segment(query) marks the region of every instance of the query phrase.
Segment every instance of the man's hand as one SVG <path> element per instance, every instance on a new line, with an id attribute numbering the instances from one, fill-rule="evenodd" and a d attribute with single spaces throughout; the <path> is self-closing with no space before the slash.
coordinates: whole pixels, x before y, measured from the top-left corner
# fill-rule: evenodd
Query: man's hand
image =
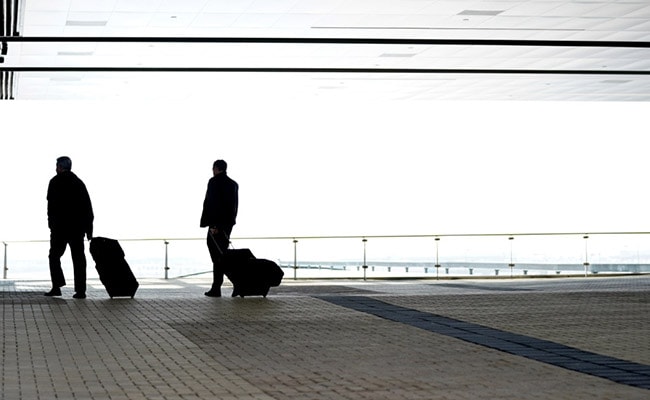
<path id="1" fill-rule="evenodd" d="M 212 235 L 214 235 L 218 233 L 219 231 L 217 227 L 211 227 L 209 230 Z"/>

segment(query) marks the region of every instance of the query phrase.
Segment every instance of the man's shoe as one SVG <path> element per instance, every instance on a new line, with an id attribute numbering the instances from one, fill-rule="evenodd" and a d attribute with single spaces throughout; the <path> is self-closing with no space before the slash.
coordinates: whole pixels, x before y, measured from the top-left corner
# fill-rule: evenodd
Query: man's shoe
<path id="1" fill-rule="evenodd" d="M 212 289 L 204 293 L 206 295 L 204 296 L 213 297 L 221 297 L 221 293 L 220 290 L 216 290 Z"/>
<path id="2" fill-rule="evenodd" d="M 85 293 L 75 293 L 73 296 L 74 299 L 85 299 L 86 297 Z"/>
<path id="3" fill-rule="evenodd" d="M 56 296 L 62 296 L 60 288 L 53 288 L 48 292 L 44 293 L 44 295 L 49 297 Z"/>

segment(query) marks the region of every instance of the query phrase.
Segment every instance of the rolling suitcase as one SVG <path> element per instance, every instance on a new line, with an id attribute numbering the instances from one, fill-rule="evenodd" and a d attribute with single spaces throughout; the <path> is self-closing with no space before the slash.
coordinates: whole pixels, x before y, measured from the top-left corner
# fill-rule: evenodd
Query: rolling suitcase
<path id="1" fill-rule="evenodd" d="M 139 285 L 128 264 L 125 259 L 125 255 L 118 241 L 117 240 L 101 237 L 96 237 L 91 240 L 89 248 L 91 255 L 96 264 L 96 269 L 99 275 L 100 280 L 106 289 L 110 297 L 129 297 L 134 298 L 135 294 Z"/>
<path id="2" fill-rule="evenodd" d="M 222 255 L 221 261 L 225 275 L 230 280 L 233 285 L 232 297 L 259 296 L 266 297 L 271 287 L 279 286 L 283 277 L 284 273 L 280 267 L 274 262 L 270 260 L 256 258 L 249 249 L 227 249 Z"/>
<path id="3" fill-rule="evenodd" d="M 272 260 L 253 258 L 246 259 L 242 262 L 238 263 L 225 263 L 224 270 L 227 277 L 233 284 L 233 297 L 238 296 L 242 297 L 249 296 L 261 296 L 266 297 L 271 287 L 279 286 L 284 274 L 280 267 Z M 229 249 L 226 254 L 231 251 Z"/>

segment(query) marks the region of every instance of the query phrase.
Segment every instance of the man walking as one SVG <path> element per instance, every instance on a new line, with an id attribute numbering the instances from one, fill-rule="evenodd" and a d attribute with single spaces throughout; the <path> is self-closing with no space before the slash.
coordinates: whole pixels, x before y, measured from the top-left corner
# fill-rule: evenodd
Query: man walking
<path id="1" fill-rule="evenodd" d="M 207 244 L 213 265 L 213 281 L 211 289 L 205 295 L 211 297 L 220 297 L 224 276 L 223 266 L 220 261 L 222 253 L 228 248 L 231 231 L 236 222 L 236 218 L 238 210 L 238 184 L 227 175 L 227 163 L 223 160 L 218 160 L 213 163 L 213 177 L 209 180 L 203 206 L 200 227 L 208 227 Z"/>
<path id="2" fill-rule="evenodd" d="M 84 245 L 84 234 L 90 241 L 92 237 L 94 216 L 90 198 L 85 185 L 71 170 L 72 163 L 69 157 L 64 156 L 57 159 L 56 168 L 56 175 L 50 180 L 47 195 L 47 206 L 48 224 L 51 234 L 50 240 L 49 265 L 52 284 L 52 289 L 44 296 L 61 296 L 61 287 L 66 285 L 65 279 L 61 265 L 61 258 L 65 251 L 67 245 L 69 245 L 73 263 L 75 299 L 84 299 L 86 295 L 86 259 Z"/>

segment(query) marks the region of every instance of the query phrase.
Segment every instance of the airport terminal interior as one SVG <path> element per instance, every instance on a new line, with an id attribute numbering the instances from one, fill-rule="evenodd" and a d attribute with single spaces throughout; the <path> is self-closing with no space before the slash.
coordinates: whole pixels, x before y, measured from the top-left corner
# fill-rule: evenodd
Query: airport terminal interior
<path id="1" fill-rule="evenodd" d="M 618 271 L 618 260 L 596 270 L 598 234 L 574 233 L 577 271 L 540 275 L 527 270 L 513 276 L 512 241 L 517 252 L 527 235 L 497 237 L 505 252 L 488 276 L 378 275 L 371 260 L 346 271 L 347 276 L 328 276 L 294 268 L 288 256 L 282 281 L 262 296 L 233 296 L 236 287 L 226 278 L 221 297 L 205 296 L 212 283 L 212 272 L 161 277 L 162 263 L 148 276 L 136 275 L 139 285 L 133 296 L 110 296 L 101 279 L 89 275 L 85 299 L 74 298 L 71 271 L 60 296 L 43 296 L 52 288 L 44 266 L 36 278 L 17 277 L 16 254 L 21 245 L 48 246 L 9 238 L 4 243 L 4 275 L 0 282 L 0 399 L 132 400 L 136 399 L 323 400 L 627 399 L 650 399 L 650 280 L 645 259 L 649 231 L 607 232 L 610 236 L 638 239 L 639 247 L 623 249 L 633 270 Z M 0 154 L 8 157 L 12 138 L 3 124 L 12 105 L 59 108 L 69 104 L 144 104 L 181 101 L 185 104 L 239 103 L 276 104 L 346 103 L 362 109 L 375 100 L 405 108 L 468 101 L 481 104 L 545 102 L 643 108 L 650 100 L 650 2 L 643 0 L 0 0 Z M 441 261 L 430 255 L 430 268 L 444 271 L 451 235 L 440 239 Z M 3 220 L 16 205 L 32 203 L 3 191 Z M 635 193 L 644 193 L 645 171 L 634 171 Z M 621 210 L 604 209 L 592 218 L 613 221 Z M 640 138 L 625 134 L 637 155 L 645 151 Z M 603 194 L 602 187 L 590 187 L 584 202 Z M 538 252 L 551 259 L 559 247 L 546 246 Z M 289 255 L 297 239 L 289 236 L 283 242 Z M 367 237 L 354 237 L 357 257 Z M 382 238 L 368 238 L 371 254 L 378 254 L 375 245 Z M 4 167 L 0 178 L 9 180 L 14 171 Z M 47 160 L 47 174 L 54 174 L 54 159 Z M 537 209 L 521 208 L 518 213 L 539 213 Z M 311 238 L 300 238 L 301 252 Z M 46 266 L 47 251 L 37 252 Z M 209 260 L 203 241 L 200 256 Z M 310 121 L 312 127 L 333 117 Z M 634 204 L 642 204 L 646 197 L 638 195 Z M 393 259 L 402 268 L 409 260 Z M 88 270 L 95 266 L 88 254 Z M 90 162 L 76 164 L 88 170 Z"/>

